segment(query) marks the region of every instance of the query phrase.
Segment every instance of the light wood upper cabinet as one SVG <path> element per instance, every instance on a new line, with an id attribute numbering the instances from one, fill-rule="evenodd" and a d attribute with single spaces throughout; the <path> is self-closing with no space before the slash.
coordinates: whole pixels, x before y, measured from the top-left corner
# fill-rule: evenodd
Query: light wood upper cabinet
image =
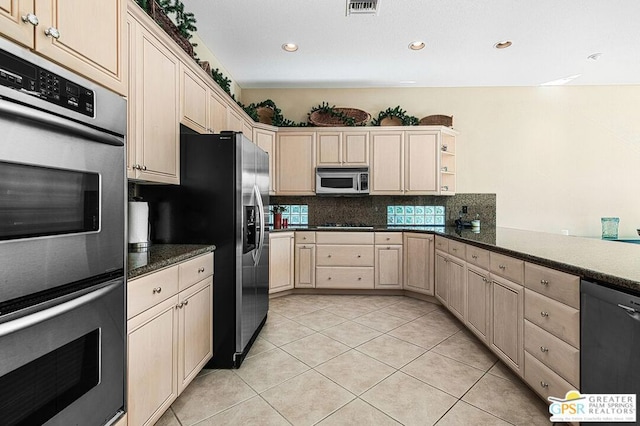
<path id="1" fill-rule="evenodd" d="M 437 168 L 438 132 L 420 132 L 408 131 L 405 135 L 405 149 L 404 153 L 405 165 L 404 193 L 408 195 L 419 194 L 438 194 L 438 172 Z"/>
<path id="2" fill-rule="evenodd" d="M 130 128 L 136 129 L 129 136 L 128 142 L 135 147 L 134 163 L 128 165 L 128 178 L 147 181 L 179 184 L 179 89 L 180 63 L 178 59 L 157 37 L 146 29 L 138 20 L 147 18 L 131 16 L 129 22 L 133 29 L 133 37 L 130 41 L 130 53 L 135 62 L 131 67 L 131 74 L 128 106 Z"/>
<path id="3" fill-rule="evenodd" d="M 333 167 L 348 166 L 367 166 L 369 163 L 369 133 L 360 131 L 328 132 L 323 131 L 317 133 L 317 166 Z"/>
<path id="4" fill-rule="evenodd" d="M 294 289 L 294 252 L 295 248 L 294 237 L 294 232 L 272 232 L 269 236 L 269 293 L 273 293 L 281 291 Z"/>
<path id="5" fill-rule="evenodd" d="M 524 354 L 523 332 L 524 328 L 524 291 L 522 286 L 505 279 L 493 276 L 492 281 L 492 318 L 490 346 L 499 357 L 522 377 L 524 370 L 523 360 Z"/>
<path id="6" fill-rule="evenodd" d="M 276 189 L 278 195 L 315 195 L 315 155 L 316 133 L 307 131 L 308 132 L 278 132 L 276 148 L 276 176 L 277 180 Z"/>
<path id="7" fill-rule="evenodd" d="M 243 131 L 243 121 L 238 113 L 232 108 L 228 106 L 227 110 L 228 114 L 227 119 L 227 128 L 223 130 L 229 130 L 239 132 Z"/>
<path id="8" fill-rule="evenodd" d="M 400 195 L 404 193 L 404 132 L 400 131 L 394 132 L 370 132 L 371 141 L 370 164 L 370 193 L 373 195 Z"/>
<path id="9" fill-rule="evenodd" d="M 199 133 L 209 133 L 208 118 L 208 100 L 209 90 L 204 81 L 183 64 L 181 64 L 180 70 L 180 120 L 182 124 Z"/>
<path id="10" fill-rule="evenodd" d="M 255 141 L 253 137 L 253 127 L 250 123 L 243 119 L 242 124 L 242 132 L 247 139 L 255 143 Z"/>
<path id="11" fill-rule="evenodd" d="M 211 89 L 209 92 L 209 126 L 211 133 L 219 133 L 224 130 L 228 130 L 227 122 L 228 112 L 227 113 L 228 105 L 222 100 L 221 96 Z"/>
<path id="12" fill-rule="evenodd" d="M 434 295 L 434 235 L 415 233 L 404 233 L 404 250 L 405 254 L 404 265 L 404 289 L 413 291 L 429 295 Z"/>
<path id="13" fill-rule="evenodd" d="M 256 128 L 253 129 L 253 142 L 259 147 L 269 154 L 269 193 L 274 196 L 276 192 L 275 182 L 276 184 L 276 174 L 275 155 L 276 133 L 273 131 Z"/>
<path id="14" fill-rule="evenodd" d="M 122 0 L 109 1 L 55 0 L 46 1 L 2 0 L 0 4 L 1 31 L 3 35 L 29 48 L 59 64 L 122 95 L 127 94 L 126 61 L 126 43 L 124 39 L 126 1 Z M 30 14 L 38 21 L 37 25 L 22 20 Z"/>

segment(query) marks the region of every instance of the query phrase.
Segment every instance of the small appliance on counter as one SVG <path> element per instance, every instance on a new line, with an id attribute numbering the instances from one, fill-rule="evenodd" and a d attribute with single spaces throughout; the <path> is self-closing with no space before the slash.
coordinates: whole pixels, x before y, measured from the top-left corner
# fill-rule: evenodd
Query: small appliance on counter
<path id="1" fill-rule="evenodd" d="M 147 202 L 143 202 L 141 198 L 134 197 L 134 201 L 128 203 L 128 246 L 130 251 L 147 251 L 151 244 L 149 236 L 149 206 Z"/>

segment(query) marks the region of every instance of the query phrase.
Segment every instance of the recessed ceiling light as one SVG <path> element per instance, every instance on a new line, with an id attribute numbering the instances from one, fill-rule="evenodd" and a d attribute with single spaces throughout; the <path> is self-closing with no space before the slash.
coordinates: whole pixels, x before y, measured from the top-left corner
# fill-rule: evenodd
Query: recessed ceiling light
<path id="1" fill-rule="evenodd" d="M 416 84 L 416 81 L 412 80 L 402 80 L 404 81 L 399 81 L 400 84 Z"/>
<path id="2" fill-rule="evenodd" d="M 294 43 L 286 43 L 282 45 L 282 49 L 288 52 L 294 52 L 298 50 L 298 45 Z"/>
<path id="3" fill-rule="evenodd" d="M 551 81 L 544 83 L 541 84 L 541 86 L 553 86 L 564 85 L 581 76 L 581 74 L 577 74 L 575 75 L 574 75 L 559 79 Z"/>
<path id="4" fill-rule="evenodd" d="M 426 44 L 424 43 L 426 42 L 418 41 L 413 41 L 415 42 L 411 42 L 408 47 L 412 50 L 420 50 L 424 48 Z"/>
<path id="5" fill-rule="evenodd" d="M 598 52 L 600 53 L 594 53 L 588 56 L 587 59 L 589 59 L 595 61 L 599 60 L 603 53 Z"/>
<path id="6" fill-rule="evenodd" d="M 508 40 L 503 40 L 505 41 L 496 42 L 498 43 L 494 44 L 494 48 L 499 49 L 504 49 L 510 47 L 512 44 L 512 42 Z"/>

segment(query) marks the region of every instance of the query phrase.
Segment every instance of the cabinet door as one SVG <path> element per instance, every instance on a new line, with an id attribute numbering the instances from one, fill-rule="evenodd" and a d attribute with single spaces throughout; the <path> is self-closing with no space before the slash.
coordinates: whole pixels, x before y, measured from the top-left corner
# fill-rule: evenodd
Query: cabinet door
<path id="1" fill-rule="evenodd" d="M 227 106 L 228 115 L 227 120 L 228 130 L 239 132 L 243 131 L 243 121 L 239 113 L 232 108 Z"/>
<path id="2" fill-rule="evenodd" d="M 209 277 L 196 284 L 179 294 L 178 313 L 178 334 L 179 338 L 178 347 L 178 395 L 182 392 L 212 356 L 213 340 L 213 299 L 212 286 L 213 278 Z"/>
<path id="3" fill-rule="evenodd" d="M 464 321 L 465 305 L 466 276 L 465 269 L 465 262 L 453 256 L 450 255 L 448 265 L 448 283 L 449 287 L 448 298 L 447 298 L 449 310 L 462 321 Z"/>
<path id="4" fill-rule="evenodd" d="M 136 118 L 137 116 L 137 109 L 135 103 L 136 95 L 136 79 L 135 75 L 136 67 L 136 62 L 134 58 L 137 56 L 137 38 L 136 38 L 138 22 L 129 14 L 127 14 L 126 21 L 126 26 L 128 45 L 127 56 L 132 59 L 128 63 L 128 73 L 130 80 L 128 87 L 127 118 L 127 141 L 126 145 L 127 155 L 126 173 L 128 179 L 136 179 L 138 170 L 133 167 L 136 163 L 137 150 L 136 147 L 139 138 L 137 134 L 139 130 Z"/>
<path id="5" fill-rule="evenodd" d="M 465 317 L 465 321 L 468 327 L 479 337 L 484 341 L 488 343 L 489 339 L 491 303 L 491 281 L 488 277 L 488 271 L 473 268 L 468 266 L 467 269 L 467 308 Z"/>
<path id="6" fill-rule="evenodd" d="M 340 166 L 342 163 L 342 132 L 317 132 L 317 166 Z"/>
<path id="7" fill-rule="evenodd" d="M 242 131 L 245 137 L 249 140 L 255 143 L 255 141 L 253 138 L 253 129 L 252 125 L 248 122 L 244 120 L 242 120 Z"/>
<path id="8" fill-rule="evenodd" d="M 275 132 L 261 129 L 254 129 L 254 135 L 253 140 L 255 144 L 269 154 L 269 193 L 274 196 L 276 191 L 275 186 L 276 179 L 275 154 Z"/>
<path id="9" fill-rule="evenodd" d="M 296 244 L 295 263 L 295 288 L 315 288 L 315 245 L 311 244 Z"/>
<path id="10" fill-rule="evenodd" d="M 276 151 L 277 177 L 277 195 L 315 195 L 315 132 L 296 132 L 294 133 L 278 133 Z"/>
<path id="11" fill-rule="evenodd" d="M 438 175 L 439 171 L 437 165 L 438 135 L 434 132 L 409 132 L 405 133 L 405 149 L 404 153 L 405 161 L 405 180 L 404 184 L 405 194 L 434 194 L 438 193 Z"/>
<path id="12" fill-rule="evenodd" d="M 181 117 L 180 122 L 198 133 L 208 133 L 207 123 L 208 119 L 207 115 L 208 89 L 205 83 L 184 65 L 181 65 L 181 89 L 180 93 Z"/>
<path id="13" fill-rule="evenodd" d="M 225 130 L 229 130 L 227 123 L 227 106 L 219 95 L 212 90 L 210 90 L 209 95 L 209 128 L 212 133 L 219 133 Z"/>
<path id="14" fill-rule="evenodd" d="M 435 253 L 435 296 L 444 306 L 448 306 L 447 300 L 448 298 L 448 283 L 449 279 L 448 274 L 448 255 L 436 250 Z M 408 249 L 406 253 L 410 253 Z"/>
<path id="15" fill-rule="evenodd" d="M 34 4 L 34 0 L 0 0 L 0 33 L 5 37 L 9 38 L 18 43 L 30 48 L 34 48 L 34 25 L 22 21 L 22 17 L 28 13 L 35 14 Z"/>
<path id="16" fill-rule="evenodd" d="M 522 286 L 501 278 L 492 277 L 492 330 L 490 343 L 491 347 L 498 356 L 513 369 L 521 375 L 523 372 L 523 333 L 524 315 L 523 308 L 524 294 Z"/>
<path id="17" fill-rule="evenodd" d="M 125 0 L 103 1 L 73 1 L 51 0 L 49 1 L 36 1 L 36 14 L 40 22 L 35 29 L 35 50 L 60 64 L 123 95 L 126 95 L 126 85 L 125 66 L 127 58 L 123 51 L 124 47 L 123 33 L 127 3 Z M 59 35 L 58 39 L 45 35 L 50 28 L 58 29 Z"/>
<path id="18" fill-rule="evenodd" d="M 367 166 L 369 163 L 369 132 L 357 132 L 345 131 L 343 134 L 343 159 L 342 161 L 344 165 L 353 166 Z"/>
<path id="19" fill-rule="evenodd" d="M 430 295 L 434 295 L 434 259 L 433 255 L 434 247 L 434 235 L 404 233 L 404 249 L 405 253 L 404 266 L 404 288 L 408 290 Z"/>
<path id="20" fill-rule="evenodd" d="M 177 397 L 178 389 L 177 381 L 178 351 L 178 311 L 177 307 L 178 296 L 176 295 L 128 321 L 127 349 L 128 355 L 127 371 L 128 395 L 128 420 L 130 425 L 153 425 Z"/>
<path id="21" fill-rule="evenodd" d="M 403 139 L 404 140 L 403 132 L 371 132 L 371 148 L 370 193 L 373 195 L 392 195 L 403 194 L 404 180 Z"/>
<path id="22" fill-rule="evenodd" d="M 157 39 L 139 24 L 136 36 L 135 98 L 128 100 L 136 107 L 136 161 L 142 169 L 138 170 L 137 177 L 143 180 L 166 183 L 179 183 L 179 127 L 178 123 L 179 91 L 179 60 Z"/>
<path id="23" fill-rule="evenodd" d="M 375 246 L 375 288 L 384 289 L 402 289 L 403 285 L 403 245 L 390 245 L 388 246 Z"/>
<path id="24" fill-rule="evenodd" d="M 294 288 L 294 232 L 271 232 L 269 238 L 269 293 L 273 293 Z"/>

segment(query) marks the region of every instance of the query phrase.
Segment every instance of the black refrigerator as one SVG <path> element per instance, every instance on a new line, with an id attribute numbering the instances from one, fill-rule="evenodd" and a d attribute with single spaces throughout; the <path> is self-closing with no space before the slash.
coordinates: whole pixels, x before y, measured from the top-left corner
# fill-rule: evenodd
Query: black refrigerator
<path id="1" fill-rule="evenodd" d="M 213 357 L 206 367 L 213 368 L 239 368 L 266 319 L 268 308 L 269 269 L 268 230 L 265 220 L 269 202 L 269 167 L 268 154 L 251 142 L 242 133 L 225 132 L 211 135 L 181 134 L 180 186 L 140 185 L 138 193 L 150 204 L 150 218 L 153 242 L 180 244 L 214 244 L 216 248 L 214 256 L 213 315 Z"/>

